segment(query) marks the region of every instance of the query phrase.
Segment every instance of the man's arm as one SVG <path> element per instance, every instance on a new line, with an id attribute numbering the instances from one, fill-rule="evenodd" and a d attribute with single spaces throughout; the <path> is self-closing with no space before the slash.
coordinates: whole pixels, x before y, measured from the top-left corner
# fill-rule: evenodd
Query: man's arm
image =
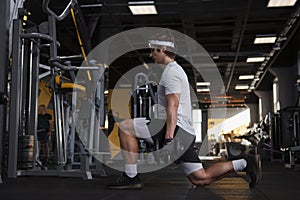
<path id="1" fill-rule="evenodd" d="M 177 94 L 170 94 L 166 95 L 167 106 L 166 115 L 167 113 L 166 125 L 167 123 L 166 129 L 165 139 L 171 139 L 174 137 L 174 133 L 177 122 L 178 108 L 179 104 L 180 94 L 176 93 Z"/>

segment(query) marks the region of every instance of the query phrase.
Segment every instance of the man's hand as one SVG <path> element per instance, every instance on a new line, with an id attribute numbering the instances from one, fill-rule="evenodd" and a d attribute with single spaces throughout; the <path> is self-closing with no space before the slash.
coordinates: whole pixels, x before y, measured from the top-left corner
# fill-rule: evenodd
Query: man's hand
<path id="1" fill-rule="evenodd" d="M 171 144 L 173 142 L 173 138 L 165 138 L 165 142 L 164 140 L 165 145 Z"/>

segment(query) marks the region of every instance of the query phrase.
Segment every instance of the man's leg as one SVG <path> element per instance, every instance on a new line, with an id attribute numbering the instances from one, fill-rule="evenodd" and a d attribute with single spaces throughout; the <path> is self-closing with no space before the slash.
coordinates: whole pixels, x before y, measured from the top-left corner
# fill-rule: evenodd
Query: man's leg
<path id="1" fill-rule="evenodd" d="M 114 183 L 107 186 L 108 189 L 140 189 L 142 188 L 142 184 L 137 173 L 137 166 L 138 146 L 137 139 L 136 139 L 134 127 L 132 119 L 128 119 L 123 121 L 119 123 L 119 134 L 120 142 L 124 160 L 125 162 L 125 171 L 121 177 Z"/>
<path id="2" fill-rule="evenodd" d="M 119 130 L 118 135 L 119 133 L 120 142 L 124 160 L 125 162 L 125 172 L 128 176 L 132 178 L 136 176 L 137 174 L 137 165 L 138 145 L 137 140 L 135 136 L 135 133 L 133 125 L 133 120 L 130 119 L 122 121 L 119 125 Z"/>
<path id="3" fill-rule="evenodd" d="M 129 119 L 130 120 L 125 120 L 120 123 L 119 124 L 119 128 L 118 132 L 120 140 L 121 147 L 123 151 L 125 162 L 126 163 L 136 163 L 137 159 L 138 145 L 137 140 L 134 133 L 133 122 L 133 120 Z"/>
<path id="4" fill-rule="evenodd" d="M 261 177 L 261 169 L 259 165 L 260 164 L 258 160 L 256 160 L 254 155 L 252 155 L 245 158 L 246 159 L 241 159 L 230 161 L 216 163 L 210 166 L 206 169 L 199 167 L 198 168 L 198 169 L 193 171 L 187 175 L 188 179 L 194 184 L 198 186 L 201 186 L 208 185 L 222 178 L 235 171 L 235 172 L 242 171 L 246 171 L 246 172 L 250 179 L 249 184 L 251 188 L 255 187 L 260 181 Z M 182 164 L 184 169 L 188 167 L 184 167 L 188 164 L 184 163 Z"/>
<path id="5" fill-rule="evenodd" d="M 40 140 L 38 140 L 38 160 L 40 160 L 41 147 L 42 145 Z"/>
<path id="6" fill-rule="evenodd" d="M 215 181 L 216 181 L 233 172 L 234 171 L 241 171 L 246 168 L 247 164 L 247 162 L 245 159 L 241 159 L 233 161 L 230 161 L 220 162 L 210 165 L 208 168 L 204 169 L 198 155 L 193 147 L 195 143 L 192 143 L 189 147 L 179 159 L 180 163 L 180 165 L 189 180 L 194 184 L 198 186 L 201 186 L 210 184 Z M 190 135 L 186 135 L 185 138 L 186 138 Z"/>
<path id="7" fill-rule="evenodd" d="M 231 161 L 219 162 L 214 164 L 210 166 L 206 169 L 204 169 L 197 153 L 194 148 L 195 136 L 191 135 L 180 128 L 177 133 L 179 137 L 182 144 L 186 143 L 187 145 L 191 141 L 192 141 L 189 146 L 186 150 L 178 160 L 184 172 L 189 180 L 194 184 L 200 186 L 207 185 L 224 177 L 233 172 L 244 171 L 246 172 L 250 179 L 249 184 L 250 187 L 255 187 L 260 180 L 261 176 L 261 168 L 259 167 L 259 163 L 255 155 L 249 155 L 244 158 L 239 159 Z M 187 144 L 185 141 L 189 141 Z"/>
<path id="8" fill-rule="evenodd" d="M 44 143 L 46 156 L 47 162 L 49 158 L 49 148 L 48 141 L 46 141 Z"/>
<path id="9" fill-rule="evenodd" d="M 233 172 L 234 170 L 231 160 L 226 162 L 220 162 L 212 165 L 206 169 L 202 168 L 197 170 L 193 172 L 187 176 L 190 181 L 194 184 L 200 186 L 211 184 L 212 182 L 216 181 Z"/>

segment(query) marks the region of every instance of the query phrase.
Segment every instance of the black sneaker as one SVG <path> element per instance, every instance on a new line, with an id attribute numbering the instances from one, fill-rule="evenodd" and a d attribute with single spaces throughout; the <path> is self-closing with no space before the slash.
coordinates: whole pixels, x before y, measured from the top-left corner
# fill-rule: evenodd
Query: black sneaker
<path id="1" fill-rule="evenodd" d="M 122 176 L 118 178 L 116 182 L 106 186 L 107 189 L 138 189 L 142 189 L 143 185 L 138 175 L 133 178 L 128 177 L 124 172 Z"/>
<path id="2" fill-rule="evenodd" d="M 261 160 L 260 155 L 247 155 L 245 158 L 247 162 L 247 166 L 245 170 L 249 179 L 249 187 L 254 189 L 261 180 L 262 175 Z"/>

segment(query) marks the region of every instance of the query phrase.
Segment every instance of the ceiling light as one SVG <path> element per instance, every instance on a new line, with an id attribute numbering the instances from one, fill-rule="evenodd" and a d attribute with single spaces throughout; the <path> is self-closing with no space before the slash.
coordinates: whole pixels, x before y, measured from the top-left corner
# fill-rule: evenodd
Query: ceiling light
<path id="1" fill-rule="evenodd" d="M 247 58 L 247 61 L 245 62 L 263 62 L 265 59 L 265 57 L 250 57 L 252 58 Z"/>
<path id="2" fill-rule="evenodd" d="M 128 2 L 128 6 L 131 11 L 133 15 L 146 15 L 157 14 L 157 12 L 156 8 L 154 4 L 154 1 L 139 1 L 137 2 Z"/>
<path id="3" fill-rule="evenodd" d="M 259 75 L 263 73 L 263 71 L 259 70 L 256 72 L 256 75 Z"/>
<path id="4" fill-rule="evenodd" d="M 98 4 L 92 4 L 80 5 L 81 8 L 88 8 L 97 7 L 101 7 L 104 5 L 100 3 Z"/>
<path id="5" fill-rule="evenodd" d="M 224 95 L 222 96 L 215 96 L 216 99 L 229 99 L 234 98 L 232 96 Z"/>
<path id="6" fill-rule="evenodd" d="M 297 1 L 298 0 L 269 0 L 269 2 L 267 6 L 268 7 L 281 7 L 290 6 L 294 6 Z"/>
<path id="7" fill-rule="evenodd" d="M 279 37 L 278 39 L 278 43 L 279 42 L 287 40 L 287 37 Z"/>
<path id="8" fill-rule="evenodd" d="M 249 86 L 247 85 L 236 85 L 235 88 L 237 90 L 245 90 L 249 89 Z"/>
<path id="9" fill-rule="evenodd" d="M 233 99 L 228 102 L 232 103 L 244 103 L 245 101 L 245 99 Z"/>
<path id="10" fill-rule="evenodd" d="M 214 59 L 219 59 L 219 55 L 212 55 L 210 56 Z"/>
<path id="11" fill-rule="evenodd" d="M 254 79 L 254 75 L 240 75 L 239 78 L 239 80 L 245 80 Z"/>
<path id="12" fill-rule="evenodd" d="M 211 90 L 208 88 L 204 88 L 200 89 L 197 89 L 197 92 L 209 92 Z"/>
<path id="13" fill-rule="evenodd" d="M 254 41 L 254 44 L 262 44 L 275 43 L 277 38 L 278 37 L 263 37 L 257 36 Z"/>
<path id="14" fill-rule="evenodd" d="M 210 86 L 210 82 L 197 82 L 196 85 L 199 86 Z"/>

